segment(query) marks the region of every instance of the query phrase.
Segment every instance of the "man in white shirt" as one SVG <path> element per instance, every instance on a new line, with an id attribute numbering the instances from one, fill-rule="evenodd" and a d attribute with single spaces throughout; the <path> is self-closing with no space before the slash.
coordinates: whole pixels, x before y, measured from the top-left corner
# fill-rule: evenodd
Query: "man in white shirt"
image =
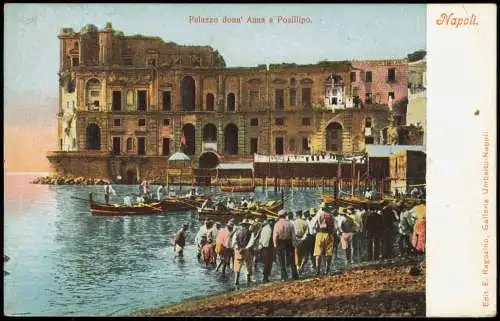
<path id="1" fill-rule="evenodd" d="M 115 191 L 109 182 L 106 182 L 104 186 L 104 193 L 105 203 L 108 204 L 109 204 L 109 197 L 111 193 L 115 196 L 116 196 L 116 192 Z"/>
<path id="2" fill-rule="evenodd" d="M 273 232 L 272 219 L 267 219 L 269 220 L 264 221 L 264 225 L 262 228 L 259 240 L 259 248 L 262 254 L 264 268 L 263 266 L 263 283 L 269 282 L 269 276 L 271 272 L 272 266 L 274 259 L 274 247 L 272 237 L 273 239 Z"/>
<path id="3" fill-rule="evenodd" d="M 234 209 L 235 207 L 235 205 L 231 198 L 228 198 L 227 203 L 227 208 L 230 209 Z"/>
<path id="4" fill-rule="evenodd" d="M 163 199 L 163 196 L 166 191 L 165 186 L 166 185 L 160 185 L 162 186 L 158 187 L 157 192 L 157 200 L 160 201 Z"/>

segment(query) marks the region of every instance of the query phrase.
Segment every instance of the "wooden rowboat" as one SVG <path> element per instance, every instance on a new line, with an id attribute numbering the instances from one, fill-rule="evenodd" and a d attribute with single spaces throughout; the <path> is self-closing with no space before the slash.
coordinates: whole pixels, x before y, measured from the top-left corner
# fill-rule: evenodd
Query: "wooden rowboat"
<path id="1" fill-rule="evenodd" d="M 163 200 L 163 210 L 168 211 L 179 211 L 192 210 L 196 210 L 196 208 L 202 205 L 204 201 L 204 198 L 200 197 L 196 197 L 195 199 L 183 198 L 173 198 L 169 197 L 168 199 Z"/>
<path id="2" fill-rule="evenodd" d="M 238 192 L 252 192 L 255 190 L 255 186 L 249 185 L 247 186 L 221 186 L 220 189 L 223 192 L 229 192 L 233 193 Z"/>
<path id="3" fill-rule="evenodd" d="M 281 200 L 275 200 L 263 204 L 259 204 L 259 207 L 252 210 L 249 210 L 245 208 L 237 208 L 230 210 L 224 208 L 218 211 L 214 209 L 210 208 L 204 208 L 202 211 L 201 207 L 198 207 L 199 219 L 212 219 L 218 221 L 227 221 L 232 218 L 239 220 L 246 218 L 250 219 L 261 218 L 265 216 L 277 218 L 277 212 L 284 208 L 284 202 Z"/>
<path id="4" fill-rule="evenodd" d="M 386 205 L 387 201 L 383 200 L 371 200 L 363 198 L 351 197 L 353 198 L 343 198 L 341 197 L 334 200 L 333 196 L 327 195 L 323 195 L 323 201 L 328 204 L 332 204 L 336 206 L 346 207 L 350 205 L 354 207 L 361 207 L 368 206 L 374 209 L 380 209 Z"/>
<path id="5" fill-rule="evenodd" d="M 143 204 L 135 206 L 119 205 L 114 205 L 104 204 L 93 201 L 92 197 L 92 193 L 89 193 L 90 207 L 91 214 L 95 216 L 133 216 L 163 214 L 163 201 L 156 202 L 148 204 Z"/>

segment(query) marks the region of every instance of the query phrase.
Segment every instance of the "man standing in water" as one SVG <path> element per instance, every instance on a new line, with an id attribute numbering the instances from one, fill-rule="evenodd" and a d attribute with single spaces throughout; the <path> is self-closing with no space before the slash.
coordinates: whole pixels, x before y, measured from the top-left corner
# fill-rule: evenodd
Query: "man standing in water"
<path id="1" fill-rule="evenodd" d="M 241 223 L 241 227 L 235 234 L 233 240 L 235 254 L 234 259 L 235 283 L 236 286 L 239 285 L 239 281 L 240 273 L 242 265 L 245 265 L 247 270 L 247 283 L 251 283 L 251 278 L 253 261 L 253 257 L 249 249 L 246 248 L 249 243 L 252 235 L 249 229 L 250 225 L 250 221 L 248 219 L 244 219 Z"/>
<path id="2" fill-rule="evenodd" d="M 186 236 L 186 232 L 189 225 L 185 223 L 180 230 L 176 233 L 174 243 L 174 250 L 177 254 L 177 256 L 175 257 L 183 258 L 183 252 L 185 245 Z"/>

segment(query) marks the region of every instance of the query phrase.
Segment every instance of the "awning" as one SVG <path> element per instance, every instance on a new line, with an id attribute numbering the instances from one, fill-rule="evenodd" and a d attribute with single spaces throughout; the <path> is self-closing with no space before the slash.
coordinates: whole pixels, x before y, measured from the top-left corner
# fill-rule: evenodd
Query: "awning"
<path id="1" fill-rule="evenodd" d="M 220 163 L 216 168 L 216 169 L 227 170 L 253 170 L 253 163 Z"/>

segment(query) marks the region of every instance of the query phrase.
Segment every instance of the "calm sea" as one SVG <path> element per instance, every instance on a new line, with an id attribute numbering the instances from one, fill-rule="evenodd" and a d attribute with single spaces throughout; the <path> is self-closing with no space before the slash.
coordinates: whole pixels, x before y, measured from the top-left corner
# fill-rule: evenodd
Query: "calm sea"
<path id="1" fill-rule="evenodd" d="M 54 186 L 29 184 L 35 174 L 4 175 L 4 253 L 11 258 L 3 267 L 9 274 L 4 276 L 4 311 L 6 315 L 51 316 L 91 316 L 126 315 L 139 310 L 175 303 L 191 297 L 226 291 L 232 288 L 233 279 L 206 268 L 195 259 L 194 237 L 200 226 L 197 213 L 190 211 L 155 216 L 106 218 L 91 216 L 87 201 L 75 199 L 74 197 L 87 199 L 89 192 L 102 193 L 103 186 Z M 304 209 L 320 204 L 319 190 L 295 191 L 291 199 L 285 203 L 285 208 L 291 210 Z M 184 262 L 174 261 L 172 242 L 174 233 L 184 223 L 190 224 Z M 118 197 L 111 198 L 111 202 L 121 203 L 124 195 L 137 192 L 137 186 L 114 185 Z M 270 188 L 267 192 L 259 187 L 253 195 L 259 200 L 280 198 Z M 255 278 L 260 281 L 262 277 L 262 267 L 258 266 Z M 274 279 L 279 279 L 277 265 L 273 269 Z"/>

